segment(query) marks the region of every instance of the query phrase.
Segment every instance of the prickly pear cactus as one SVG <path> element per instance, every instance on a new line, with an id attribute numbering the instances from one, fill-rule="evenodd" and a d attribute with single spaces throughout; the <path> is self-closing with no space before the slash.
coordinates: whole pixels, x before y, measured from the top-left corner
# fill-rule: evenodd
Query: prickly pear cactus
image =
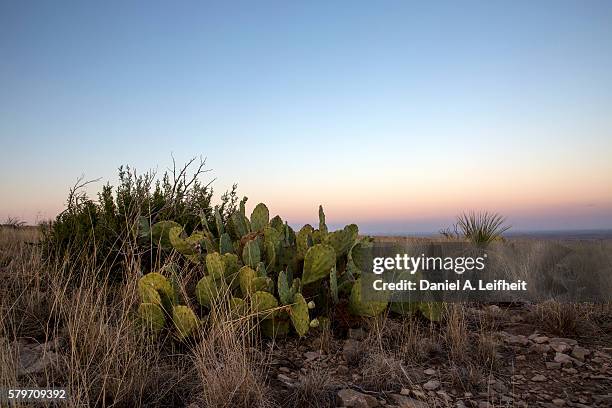
<path id="1" fill-rule="evenodd" d="M 349 309 L 352 314 L 365 317 L 374 317 L 382 313 L 386 309 L 388 302 L 363 301 L 361 293 L 361 283 L 359 278 L 353 285 L 349 301 Z"/>
<path id="2" fill-rule="evenodd" d="M 289 312 L 291 321 L 296 331 L 300 337 L 304 336 L 307 332 L 310 326 L 309 309 L 306 301 L 301 293 L 297 293 L 294 298 L 294 303 L 290 307 Z"/>
<path id="3" fill-rule="evenodd" d="M 227 285 L 223 279 L 215 279 L 213 276 L 209 275 L 202 278 L 196 285 L 196 298 L 201 305 L 210 309 L 215 301 L 229 292 Z"/>
<path id="4" fill-rule="evenodd" d="M 199 322 L 193 311 L 187 306 L 182 305 L 178 305 L 173 307 L 172 312 L 172 319 L 177 332 L 177 337 L 182 340 L 191 335 L 194 330 L 199 326 Z"/>
<path id="5" fill-rule="evenodd" d="M 253 294 L 252 299 L 252 307 L 253 311 L 259 314 L 262 319 L 267 319 L 273 318 L 275 313 L 274 309 L 278 307 L 278 302 L 276 298 L 271 294 L 267 292 L 262 291 L 258 291 Z"/>
<path id="6" fill-rule="evenodd" d="M 155 335 L 157 335 L 163 328 L 165 324 L 165 319 L 164 314 L 162 308 L 158 304 L 150 303 L 141 303 L 138 309 L 138 313 L 140 317 L 141 324 Z"/>
<path id="7" fill-rule="evenodd" d="M 305 285 L 320 280 L 329 275 L 336 262 L 336 255 L 333 247 L 323 244 L 318 244 L 308 249 L 308 250 L 305 256 L 304 263 L 304 269 L 302 279 L 302 283 Z"/>
<path id="8" fill-rule="evenodd" d="M 338 258 L 346 255 L 356 242 L 358 235 L 358 228 L 356 224 L 352 224 L 347 226 L 342 230 L 335 231 L 329 234 L 328 242 L 334 249 Z"/>
<path id="9" fill-rule="evenodd" d="M 225 264 L 223 256 L 217 252 L 213 252 L 206 255 L 206 264 L 208 275 L 214 277 L 212 278 L 216 280 L 225 278 Z"/>
<path id="10" fill-rule="evenodd" d="M 255 269 L 261 260 L 260 248 L 256 240 L 249 240 L 245 245 L 243 249 L 242 256 L 242 260 L 244 264 L 249 266 Z"/>
<path id="11" fill-rule="evenodd" d="M 184 239 L 180 237 L 180 235 L 183 229 L 182 227 L 174 227 L 169 230 L 169 239 L 172 246 L 176 251 L 186 256 L 190 255 L 194 255 L 199 253 L 199 244 L 204 238 L 204 234 L 200 232 L 195 232 L 190 236 Z"/>
<path id="12" fill-rule="evenodd" d="M 269 221 L 269 211 L 266 205 L 260 202 L 254 209 L 251 215 L 251 231 L 261 231 L 268 225 Z"/>
<path id="13" fill-rule="evenodd" d="M 177 227 L 182 228 L 181 225 L 173 221 L 161 221 L 154 224 L 151 228 L 151 236 L 153 244 L 164 249 L 171 249 L 172 247 L 169 236 L 169 233 L 172 228 Z"/>
<path id="14" fill-rule="evenodd" d="M 153 295 L 152 290 L 158 293 L 160 304 L 166 311 L 170 311 L 176 297 L 174 290 L 170 282 L 162 275 L 158 273 L 149 273 L 140 278 L 138 284 L 139 293 L 143 302 L 150 301 L 157 298 Z"/>

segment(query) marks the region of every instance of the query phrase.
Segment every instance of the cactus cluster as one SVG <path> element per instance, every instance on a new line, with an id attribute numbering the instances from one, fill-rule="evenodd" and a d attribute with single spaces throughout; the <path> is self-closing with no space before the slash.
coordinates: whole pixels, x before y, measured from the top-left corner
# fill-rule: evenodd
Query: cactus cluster
<path id="1" fill-rule="evenodd" d="M 190 262 L 201 266 L 204 276 L 197 282 L 195 297 L 204 310 L 225 302 L 236 316 L 252 316 L 259 320 L 262 333 L 271 336 L 287 334 L 291 328 L 300 336 L 304 336 L 310 328 L 319 326 L 321 321 L 327 322 L 330 309 L 344 302 L 352 313 L 361 316 L 374 316 L 386 310 L 387 302 L 363 302 L 360 293 L 360 272 L 364 267 L 364 250 L 372 241 L 368 238 L 359 237 L 356 224 L 348 225 L 342 229 L 330 232 L 326 224 L 323 208 L 319 206 L 319 224 L 317 229 L 309 225 L 303 226 L 297 233 L 277 215 L 271 219 L 268 209 L 264 203 L 257 204 L 248 218 L 245 212 L 245 197 L 236 211 L 224 219 L 217 207 L 214 212 L 214 224 L 201 217 L 201 227 L 187 235 L 182 226 L 170 221 L 157 222 L 150 229 L 154 241 L 160 248 L 179 252 Z M 153 331 L 159 331 L 168 319 L 172 319 L 179 338 L 187 337 L 199 323 L 195 315 L 187 306 L 177 305 L 171 283 L 160 274 L 151 273 L 142 278 L 139 285 L 142 301 L 140 312 L 142 318 Z M 311 313 L 320 318 L 311 318 Z"/>
<path id="2" fill-rule="evenodd" d="M 189 307 L 178 304 L 178 297 L 174 287 L 168 279 L 159 273 L 149 273 L 141 278 L 138 283 L 138 288 L 142 302 L 139 306 L 138 310 L 140 319 L 144 327 L 150 330 L 156 336 L 166 325 L 166 321 L 171 322 L 175 330 L 176 335 L 179 339 L 183 339 L 189 336 L 199 325 L 199 321 L 195 314 Z"/>

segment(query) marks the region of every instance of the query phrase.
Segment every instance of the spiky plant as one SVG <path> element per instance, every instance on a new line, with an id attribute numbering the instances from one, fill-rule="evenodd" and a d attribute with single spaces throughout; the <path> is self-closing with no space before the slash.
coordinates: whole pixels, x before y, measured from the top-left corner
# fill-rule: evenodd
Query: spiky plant
<path id="1" fill-rule="evenodd" d="M 478 245 L 485 245 L 498 240 L 502 240 L 502 234 L 510 228 L 506 223 L 506 218 L 497 213 L 493 213 L 486 211 L 478 212 L 463 213 L 457 217 L 457 225 L 462 234 L 471 242 Z"/>

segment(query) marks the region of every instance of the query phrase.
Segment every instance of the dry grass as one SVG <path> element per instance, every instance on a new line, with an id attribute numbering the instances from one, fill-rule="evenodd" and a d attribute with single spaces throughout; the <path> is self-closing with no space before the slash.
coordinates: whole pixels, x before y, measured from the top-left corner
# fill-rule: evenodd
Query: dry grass
<path id="1" fill-rule="evenodd" d="M 200 395 L 207 406 L 270 406 L 263 380 L 264 376 L 254 368 L 260 363 L 247 356 L 247 343 L 226 331 L 212 330 L 206 340 L 190 348 L 167 339 L 151 340 L 138 325 L 133 311 L 138 300 L 136 284 L 140 272 L 137 263 L 126 263 L 126 272 L 131 278 L 121 285 L 97 280 L 95 270 L 74 271 L 61 264 L 46 267 L 41 259 L 39 248 L 28 242 L 36 242 L 36 230 L 5 230 L 0 231 L 0 278 L 3 282 L 0 297 L 0 387 L 33 386 L 43 387 L 53 385 L 67 388 L 69 399 L 66 406 L 103 406 L 107 407 L 168 406 L 184 405 Z M 45 353 L 54 360 L 43 372 L 30 375 L 19 375 L 19 357 L 16 347 L 18 338 L 22 341 L 44 343 L 57 341 L 59 349 Z M 79 286 L 69 286 L 70 275 L 80 273 Z"/>
<path id="2" fill-rule="evenodd" d="M 290 389 L 286 397 L 286 401 L 283 405 L 288 407 L 303 408 L 335 407 L 336 399 L 336 391 L 339 387 L 327 370 L 313 370 L 304 375 L 300 376 L 299 380 Z"/>

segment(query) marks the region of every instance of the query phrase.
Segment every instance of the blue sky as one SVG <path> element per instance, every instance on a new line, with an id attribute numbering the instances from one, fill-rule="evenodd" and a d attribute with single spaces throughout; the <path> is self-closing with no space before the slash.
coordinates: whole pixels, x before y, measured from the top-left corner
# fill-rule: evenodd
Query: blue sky
<path id="1" fill-rule="evenodd" d="M 371 231 L 434 231 L 447 224 L 458 211 L 488 209 L 503 212 L 517 229 L 612 228 L 612 3 L 607 1 L 501 2 L 439 2 L 435 4 L 400 2 L 237 2 L 230 4 L 202 2 L 35 2 L 1 1 L 0 6 L 0 174 L 0 219 L 10 215 L 30 219 L 52 217 L 62 208 L 67 189 L 79 175 L 113 181 L 119 164 L 130 164 L 141 170 L 168 167 L 172 152 L 179 162 L 197 154 L 207 157 L 220 191 L 235 182 L 253 205 L 260 200 L 295 223 L 315 220 L 317 204 L 325 204 L 330 219 L 342 222 L 357 221 Z"/>

